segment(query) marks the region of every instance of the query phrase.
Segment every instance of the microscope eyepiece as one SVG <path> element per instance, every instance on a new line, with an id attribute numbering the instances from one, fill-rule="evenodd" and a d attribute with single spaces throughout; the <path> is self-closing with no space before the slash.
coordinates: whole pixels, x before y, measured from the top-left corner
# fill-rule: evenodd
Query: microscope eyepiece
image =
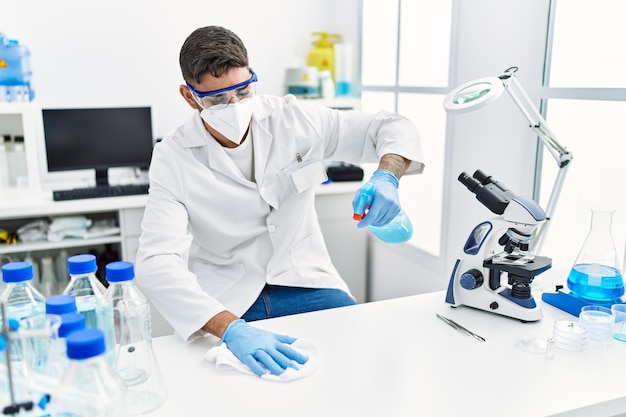
<path id="1" fill-rule="evenodd" d="M 489 176 L 480 170 L 476 170 L 473 175 L 474 178 L 479 181 L 484 185 L 485 185 L 494 181 L 493 180 L 491 176 Z"/>
<path id="2" fill-rule="evenodd" d="M 480 182 L 475 179 L 471 177 L 467 174 L 467 173 L 463 172 L 459 175 L 458 179 L 460 182 L 468 188 L 468 190 L 475 194 L 477 193 L 482 186 Z"/>
<path id="3" fill-rule="evenodd" d="M 463 172 L 459 175 L 458 180 L 468 188 L 468 190 L 475 194 L 477 199 L 486 207 L 495 214 L 503 214 L 506 207 L 514 196 L 508 189 L 490 176 L 488 176 L 478 169 L 471 178 L 467 173 Z"/>
<path id="4" fill-rule="evenodd" d="M 491 184 L 493 184 L 503 191 L 505 192 L 510 191 L 503 184 L 498 181 L 497 181 L 491 176 L 486 174 L 482 171 L 480 170 L 476 170 L 473 175 L 473 177 L 477 180 L 484 186 Z"/>

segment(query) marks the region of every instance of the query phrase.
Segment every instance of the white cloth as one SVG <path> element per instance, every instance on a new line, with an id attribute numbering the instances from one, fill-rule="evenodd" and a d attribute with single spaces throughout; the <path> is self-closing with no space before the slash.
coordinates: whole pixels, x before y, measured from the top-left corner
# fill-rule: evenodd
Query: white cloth
<path id="1" fill-rule="evenodd" d="M 286 382 L 303 378 L 311 374 L 318 368 L 320 359 L 317 345 L 312 342 L 305 339 L 298 339 L 290 345 L 296 350 L 308 356 L 306 364 L 299 365 L 299 369 L 288 368 L 280 375 L 276 375 L 268 373 L 260 377 L 263 379 L 279 382 Z M 217 371 L 225 371 L 234 370 L 256 376 L 249 367 L 239 360 L 228 348 L 225 343 L 222 342 L 208 350 L 205 354 L 205 358 L 210 361 L 215 363 Z"/>
<path id="2" fill-rule="evenodd" d="M 297 287 L 349 289 L 333 265 L 324 241 L 314 205 L 316 186 L 297 194 L 290 175 L 301 166 L 327 160 L 339 160 L 354 163 L 377 162 L 384 153 L 399 154 L 413 161 L 407 173 L 420 173 L 423 167 L 419 134 L 414 124 L 404 117 L 383 112 L 376 114 L 337 110 L 297 100 L 292 96 L 281 97 L 257 96 L 251 124 L 255 183 L 248 180 L 218 142 L 210 136 L 197 112 L 184 124 L 155 145 L 150 168 L 150 191 L 145 209 L 135 267 L 137 285 L 185 341 L 205 334 L 199 331 L 215 314 L 227 310 L 240 317 L 252 305 L 266 283 Z"/>

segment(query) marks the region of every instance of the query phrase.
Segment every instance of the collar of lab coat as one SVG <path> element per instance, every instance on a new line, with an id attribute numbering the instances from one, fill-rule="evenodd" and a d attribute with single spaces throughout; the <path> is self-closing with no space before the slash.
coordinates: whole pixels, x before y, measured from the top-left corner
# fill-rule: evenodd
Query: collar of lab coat
<path id="1" fill-rule="evenodd" d="M 200 115 L 200 111 L 194 111 L 191 117 L 185 125 L 184 138 L 181 144 L 184 147 L 195 147 L 209 145 L 213 144 L 221 148 L 221 145 L 208 133 Z M 251 99 L 254 100 L 252 104 L 252 121 L 260 122 L 270 116 L 277 106 L 270 100 L 265 100 L 263 96 L 256 96 Z"/>
<path id="2" fill-rule="evenodd" d="M 180 144 L 186 148 L 199 148 L 193 153 L 206 165 L 212 169 L 219 171 L 247 185 L 251 185 L 232 161 L 226 154 L 223 148 L 210 134 L 206 129 L 199 112 L 195 111 L 184 126 L 183 139 Z M 255 166 L 255 177 L 257 182 L 263 177 L 273 136 L 270 132 L 266 130 L 262 121 L 271 115 L 275 107 L 270 100 L 264 100 L 262 96 L 256 96 L 253 103 L 252 122 L 251 127 L 254 138 L 253 142 Z"/>

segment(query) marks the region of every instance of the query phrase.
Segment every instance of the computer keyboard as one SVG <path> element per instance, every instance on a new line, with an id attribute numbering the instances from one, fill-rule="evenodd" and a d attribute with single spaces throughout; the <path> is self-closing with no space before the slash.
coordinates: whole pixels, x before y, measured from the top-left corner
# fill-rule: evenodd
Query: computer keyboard
<path id="1" fill-rule="evenodd" d="M 149 186 L 148 184 L 132 184 L 128 185 L 102 186 L 83 188 L 78 188 L 63 190 L 59 190 L 53 191 L 53 200 L 57 201 L 96 198 L 111 197 L 147 194 Z"/>

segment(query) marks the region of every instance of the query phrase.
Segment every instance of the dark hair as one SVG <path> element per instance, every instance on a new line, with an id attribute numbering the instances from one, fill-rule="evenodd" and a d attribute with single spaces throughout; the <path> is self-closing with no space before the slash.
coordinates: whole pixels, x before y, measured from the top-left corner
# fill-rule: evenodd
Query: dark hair
<path id="1" fill-rule="evenodd" d="M 199 84 L 203 75 L 208 73 L 217 78 L 222 76 L 232 68 L 247 67 L 248 63 L 247 51 L 242 41 L 236 34 L 229 30 L 218 26 L 207 26 L 195 30 L 188 36 L 180 50 L 179 62 L 183 78 L 189 84 Z"/>

